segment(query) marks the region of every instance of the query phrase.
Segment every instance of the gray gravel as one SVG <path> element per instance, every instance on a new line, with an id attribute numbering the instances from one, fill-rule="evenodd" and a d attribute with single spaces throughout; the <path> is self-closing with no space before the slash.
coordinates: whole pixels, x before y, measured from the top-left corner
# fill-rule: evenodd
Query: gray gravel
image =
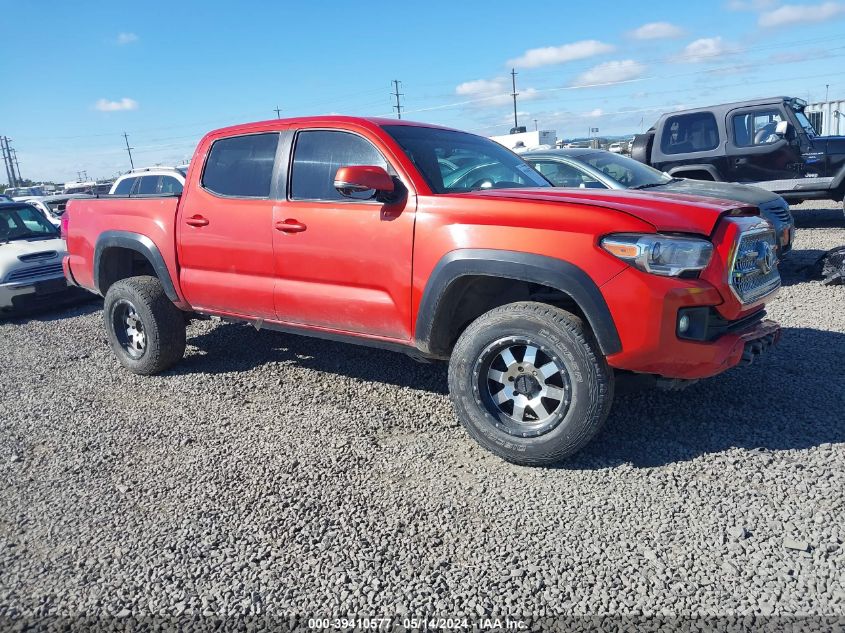
<path id="1" fill-rule="evenodd" d="M 458 426 L 446 394 L 445 366 L 418 364 L 402 355 L 267 332 L 214 320 L 190 325 L 187 359 L 166 375 L 142 379 L 119 368 L 106 343 L 98 302 L 0 325 L 0 618 L 18 614 L 119 617 L 269 614 L 302 624 L 305 616 L 424 614 L 541 616 L 591 614 L 845 614 L 845 289 L 804 280 L 799 269 L 823 250 L 845 243 L 841 209 L 830 203 L 825 211 L 796 211 L 799 228 L 796 250 L 784 266 L 785 286 L 769 311 L 784 327 L 782 344 L 758 363 L 676 393 L 647 392 L 618 398 L 605 430 L 578 457 L 556 469 L 527 469 L 507 464 L 478 448 Z"/>

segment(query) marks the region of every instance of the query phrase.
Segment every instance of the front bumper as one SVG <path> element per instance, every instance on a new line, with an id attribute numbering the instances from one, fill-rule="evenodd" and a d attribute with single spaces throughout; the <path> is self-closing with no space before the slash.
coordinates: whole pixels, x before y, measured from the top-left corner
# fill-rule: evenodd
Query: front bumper
<path id="1" fill-rule="evenodd" d="M 679 309 L 700 306 L 711 306 L 718 312 L 725 302 L 717 289 L 704 280 L 659 277 L 628 268 L 602 286 L 602 292 L 614 318 L 622 345 L 622 351 L 608 357 L 608 363 L 616 369 L 665 377 L 689 380 L 705 378 L 719 374 L 743 362 L 743 357 L 753 359 L 778 341 L 781 328 L 775 322 L 767 320 L 750 320 L 747 326 L 731 328 L 711 340 L 701 341 L 680 339 L 677 330 Z M 732 321 L 739 321 L 760 310 L 762 302 L 757 302 L 743 313 L 722 315 Z"/>
<path id="2" fill-rule="evenodd" d="M 0 284 L 0 312 L 22 311 L 44 307 L 48 307 L 59 304 L 82 294 L 79 289 L 69 287 L 64 277 L 53 277 L 30 280 L 24 282 Z"/>

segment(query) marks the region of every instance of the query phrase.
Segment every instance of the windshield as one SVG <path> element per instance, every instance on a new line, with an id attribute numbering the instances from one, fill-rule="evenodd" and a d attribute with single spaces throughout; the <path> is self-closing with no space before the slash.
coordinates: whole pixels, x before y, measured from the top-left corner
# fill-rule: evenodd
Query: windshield
<path id="1" fill-rule="evenodd" d="M 673 178 L 659 171 L 630 158 L 606 152 L 597 152 L 582 155 L 578 157 L 579 161 L 586 163 L 599 170 L 626 188 L 641 188 L 669 183 Z"/>
<path id="2" fill-rule="evenodd" d="M 806 116 L 803 110 L 795 110 L 795 115 L 799 123 L 806 133 L 810 136 L 816 136 L 818 135 L 813 126 Z"/>
<path id="3" fill-rule="evenodd" d="M 434 193 L 438 194 L 467 192 L 472 190 L 522 187 L 549 187 L 550 183 L 519 157 L 499 144 L 486 138 L 463 132 L 423 127 L 398 125 L 384 127 L 385 131 L 392 136 L 419 170 Z"/>
<path id="4" fill-rule="evenodd" d="M 44 216 L 40 211 L 29 205 L 0 209 L 0 243 L 17 240 L 37 238 L 54 238 L 58 236 L 55 228 Z"/>

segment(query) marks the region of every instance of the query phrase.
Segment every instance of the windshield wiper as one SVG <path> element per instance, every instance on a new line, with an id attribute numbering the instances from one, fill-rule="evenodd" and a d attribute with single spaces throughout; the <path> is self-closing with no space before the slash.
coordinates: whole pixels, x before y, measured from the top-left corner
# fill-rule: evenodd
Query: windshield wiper
<path id="1" fill-rule="evenodd" d="M 669 183 L 660 182 L 655 183 L 647 183 L 629 188 L 635 190 L 639 190 L 656 187 L 665 185 Z M 671 182 L 673 181 L 668 181 Z"/>

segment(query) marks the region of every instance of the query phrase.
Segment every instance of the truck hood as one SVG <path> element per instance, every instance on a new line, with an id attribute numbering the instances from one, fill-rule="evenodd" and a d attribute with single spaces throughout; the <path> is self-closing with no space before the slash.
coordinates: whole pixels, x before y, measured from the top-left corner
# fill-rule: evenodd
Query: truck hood
<path id="1" fill-rule="evenodd" d="M 689 179 L 680 179 L 651 189 L 652 192 L 676 193 L 735 201 L 754 206 L 770 203 L 780 199 L 779 195 L 767 190 L 758 187 L 747 185 Z"/>
<path id="2" fill-rule="evenodd" d="M 827 155 L 845 154 L 845 136 L 818 136 L 812 138 L 813 151 L 822 151 Z"/>
<path id="3" fill-rule="evenodd" d="M 658 231 L 666 231 L 710 235 L 722 215 L 732 211 L 742 210 L 746 214 L 755 214 L 759 212 L 754 206 L 727 199 L 705 198 L 687 194 L 625 190 L 607 190 L 543 187 L 522 189 L 491 189 L 456 195 L 476 197 L 482 199 L 521 200 L 543 203 L 564 203 L 600 207 L 614 210 L 630 215 L 650 224 Z"/>

